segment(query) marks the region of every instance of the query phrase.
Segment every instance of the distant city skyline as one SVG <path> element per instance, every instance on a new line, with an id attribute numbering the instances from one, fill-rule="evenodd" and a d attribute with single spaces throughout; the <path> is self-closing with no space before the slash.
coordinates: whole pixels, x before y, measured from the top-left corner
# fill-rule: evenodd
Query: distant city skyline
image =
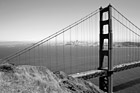
<path id="1" fill-rule="evenodd" d="M 0 41 L 38 41 L 62 29 L 67 26 L 76 21 L 95 10 L 101 7 L 105 7 L 110 3 L 137 26 L 140 27 L 140 22 L 139 20 L 140 12 L 137 10 L 140 9 L 139 3 L 140 5 L 140 1 L 136 0 L 87 0 L 39 0 L 0 0 Z"/>

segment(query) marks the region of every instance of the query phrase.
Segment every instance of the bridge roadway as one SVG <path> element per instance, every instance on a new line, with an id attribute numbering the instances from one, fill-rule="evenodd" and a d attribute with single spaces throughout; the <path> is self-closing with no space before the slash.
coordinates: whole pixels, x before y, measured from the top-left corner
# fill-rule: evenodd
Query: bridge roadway
<path id="1" fill-rule="evenodd" d="M 82 72 L 74 74 L 68 75 L 73 77 L 76 78 L 81 78 L 85 80 L 87 80 L 93 78 L 99 77 L 107 75 L 107 71 L 105 70 L 92 70 L 90 71 Z M 112 72 L 113 70 L 113 74 L 114 73 L 126 70 L 131 69 L 136 67 L 140 67 L 140 61 L 136 61 L 136 62 L 127 63 L 114 66 Z M 106 69 L 105 67 L 104 69 Z"/>

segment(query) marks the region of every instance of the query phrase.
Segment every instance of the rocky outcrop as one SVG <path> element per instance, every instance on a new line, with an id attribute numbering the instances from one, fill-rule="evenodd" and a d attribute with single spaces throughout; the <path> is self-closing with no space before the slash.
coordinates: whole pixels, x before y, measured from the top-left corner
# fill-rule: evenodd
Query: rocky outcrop
<path id="1" fill-rule="evenodd" d="M 23 65 L 15 66 L 16 65 L 5 63 L 7 64 L 1 64 L 0 67 L 0 93 L 103 93 L 95 85 L 90 82 L 83 80 L 78 79 L 68 76 L 64 73 L 60 71 L 61 72 L 52 72 L 48 69 L 46 67 L 36 66 Z"/>

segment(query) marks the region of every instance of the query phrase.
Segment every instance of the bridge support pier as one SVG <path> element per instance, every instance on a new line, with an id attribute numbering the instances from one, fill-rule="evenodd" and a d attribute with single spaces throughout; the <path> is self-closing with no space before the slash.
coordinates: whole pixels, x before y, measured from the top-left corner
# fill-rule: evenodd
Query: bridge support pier
<path id="1" fill-rule="evenodd" d="M 109 7 L 103 8 L 101 6 L 100 11 L 100 42 L 99 57 L 99 68 L 97 69 L 102 70 L 103 70 L 107 71 L 107 75 L 102 77 L 99 77 L 99 88 L 104 91 L 108 93 L 112 93 L 113 89 L 113 85 L 112 76 L 113 72 L 112 74 L 112 16 L 111 5 L 107 6 Z M 107 65 L 107 69 L 103 69 L 104 56 L 105 57 L 107 57 L 108 61 Z M 104 15 L 105 15 L 106 12 L 108 16 L 107 19 L 106 19 Z M 105 50 L 104 45 L 107 44 L 107 48 Z M 107 24 L 107 29 L 104 29 L 104 28 Z M 108 41 L 106 42 L 105 43 L 105 38 Z M 108 31 L 105 31 L 106 30 Z"/>

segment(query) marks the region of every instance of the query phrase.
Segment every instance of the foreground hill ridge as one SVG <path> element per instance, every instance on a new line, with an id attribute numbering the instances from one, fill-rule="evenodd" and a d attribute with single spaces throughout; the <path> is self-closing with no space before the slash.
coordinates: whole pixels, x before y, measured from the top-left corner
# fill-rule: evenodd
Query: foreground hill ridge
<path id="1" fill-rule="evenodd" d="M 60 71 L 52 73 L 50 70 L 45 67 L 41 66 L 36 66 L 24 65 L 14 66 L 16 65 L 5 63 L 7 64 L 1 64 L 0 67 L 0 93 L 103 93 L 103 92 L 99 90 L 97 86 L 96 86 L 90 82 L 83 80 L 78 79 L 68 76 L 63 72 Z"/>

